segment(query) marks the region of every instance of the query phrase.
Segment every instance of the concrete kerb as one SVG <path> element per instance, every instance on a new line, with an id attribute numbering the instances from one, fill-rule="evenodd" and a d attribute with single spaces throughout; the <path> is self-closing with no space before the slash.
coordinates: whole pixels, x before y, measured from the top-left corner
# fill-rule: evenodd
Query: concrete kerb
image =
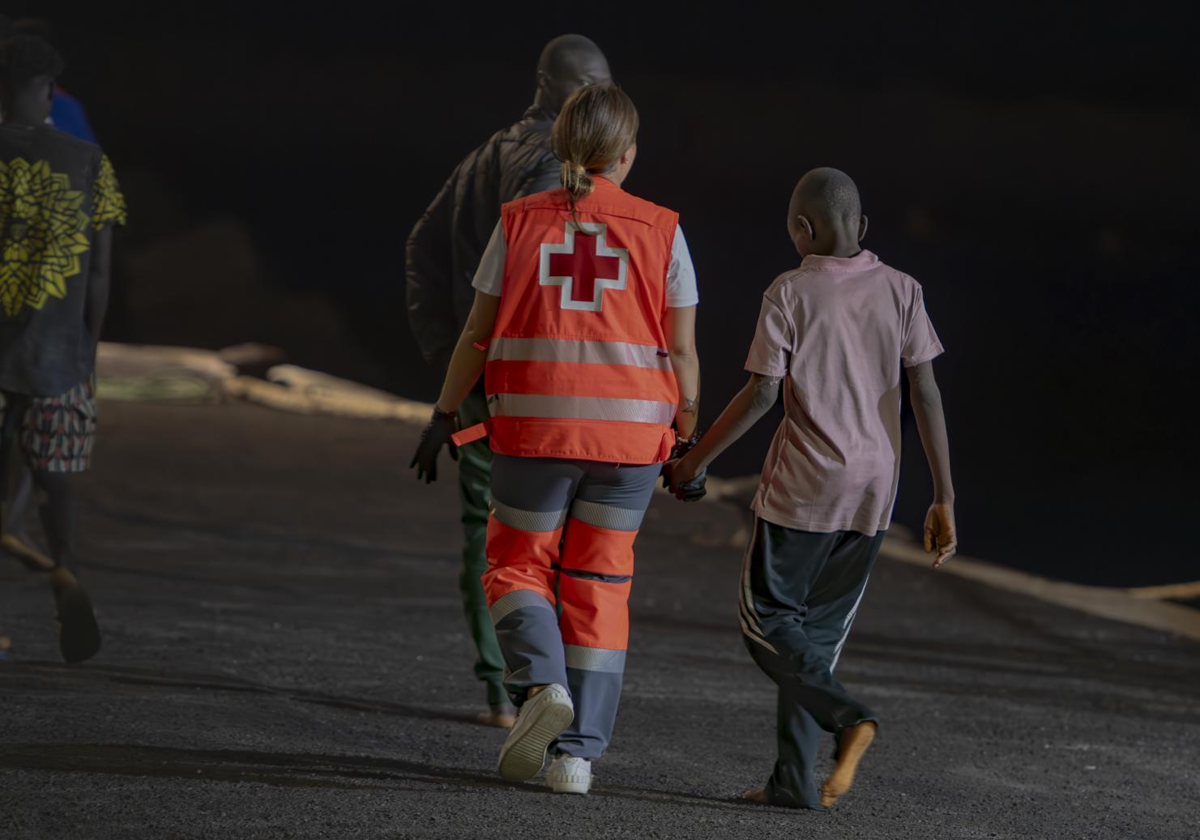
<path id="1" fill-rule="evenodd" d="M 283 411 L 307 414 L 326 414 L 372 420 L 390 420 L 424 424 L 430 416 L 432 405 L 416 402 L 346 380 L 291 365 L 281 364 L 269 368 L 265 379 L 240 375 L 238 367 L 223 359 L 223 352 L 179 347 L 100 343 L 97 361 L 98 390 L 101 398 L 133 400 L 182 399 L 245 400 Z"/>
<path id="2" fill-rule="evenodd" d="M 413 401 L 353 382 L 292 365 L 280 364 L 267 369 L 267 380 L 239 375 L 237 367 L 223 360 L 219 352 L 188 348 L 123 345 L 101 342 L 97 365 L 100 397 L 112 399 L 167 399 L 192 396 L 199 386 L 213 399 L 245 400 L 279 410 L 305 414 L 322 414 L 425 425 L 433 405 Z M 1200 581 L 1153 587 L 1123 588 L 1097 587 L 1052 580 L 959 554 L 939 571 L 1108 619 L 1170 633 L 1200 641 L 1200 611 L 1164 600 L 1200 596 Z M 705 502 L 730 503 L 746 512 L 758 482 L 757 475 L 726 479 L 710 477 Z M 911 538 L 888 536 L 881 553 L 890 560 L 929 567 L 932 558 Z M 742 545 L 749 536 L 749 514 L 737 534 L 732 535 L 731 543 Z M 180 383 L 192 383 L 195 387 L 182 387 Z"/>
<path id="3" fill-rule="evenodd" d="M 237 369 L 214 352 L 189 348 L 115 344 L 101 341 L 98 349 L 96 366 L 98 395 L 103 399 L 147 401 L 158 400 L 211 400 L 218 397 L 221 383 L 237 375 Z"/>
<path id="4" fill-rule="evenodd" d="M 1100 617 L 1170 633 L 1200 641 L 1200 611 L 1178 604 L 1146 598 L 1135 589 L 1090 586 L 1048 579 L 970 557 L 957 556 L 938 570 L 938 574 L 946 573 L 983 583 L 996 588 L 1025 595 Z M 931 566 L 931 558 L 919 544 L 886 538 L 882 553 L 891 559 L 915 565 Z M 1175 587 L 1164 587 L 1168 592 Z"/>
<path id="5" fill-rule="evenodd" d="M 371 393 L 369 389 L 340 389 L 327 382 L 309 381 L 296 377 L 295 373 L 301 369 L 293 368 L 288 379 L 275 380 L 272 374 L 278 374 L 278 368 L 272 368 L 268 373 L 269 380 L 238 376 L 222 382 L 222 393 L 229 398 L 246 400 L 279 410 L 305 414 L 326 414 L 360 419 L 397 421 L 424 425 L 431 415 L 432 405 L 399 398 L 381 392 Z"/>

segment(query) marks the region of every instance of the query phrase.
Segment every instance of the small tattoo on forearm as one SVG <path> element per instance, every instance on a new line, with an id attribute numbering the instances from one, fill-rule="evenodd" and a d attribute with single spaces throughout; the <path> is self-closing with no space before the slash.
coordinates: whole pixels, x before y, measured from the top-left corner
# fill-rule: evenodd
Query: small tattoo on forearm
<path id="1" fill-rule="evenodd" d="M 684 413 L 691 414 L 696 414 L 696 404 L 697 400 L 684 397 L 685 406 L 680 410 Z"/>

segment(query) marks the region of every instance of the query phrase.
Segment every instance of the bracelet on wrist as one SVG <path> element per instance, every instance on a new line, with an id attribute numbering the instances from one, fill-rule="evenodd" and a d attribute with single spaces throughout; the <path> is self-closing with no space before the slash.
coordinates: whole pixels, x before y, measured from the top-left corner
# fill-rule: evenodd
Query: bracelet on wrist
<path id="1" fill-rule="evenodd" d="M 677 440 L 671 451 L 670 458 L 673 459 L 679 458 L 685 455 L 695 447 L 701 436 L 701 431 L 697 428 L 690 437 L 686 438 L 679 436 L 677 431 Z"/>

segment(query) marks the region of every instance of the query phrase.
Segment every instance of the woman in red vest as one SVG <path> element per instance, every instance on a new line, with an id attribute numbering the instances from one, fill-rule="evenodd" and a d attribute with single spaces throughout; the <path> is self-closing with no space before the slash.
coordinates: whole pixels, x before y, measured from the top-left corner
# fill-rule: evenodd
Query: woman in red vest
<path id="1" fill-rule="evenodd" d="M 700 371 L 694 341 L 696 277 L 676 213 L 635 197 L 620 188 L 635 159 L 638 114 L 630 98 L 616 86 L 605 84 L 581 88 L 566 102 L 553 128 L 553 149 L 562 163 L 562 187 L 507 203 L 475 274 L 475 304 L 457 345 L 440 396 L 413 463 L 421 475 L 435 476 L 437 454 L 456 429 L 455 411 L 484 370 L 490 420 L 453 436 L 460 445 L 487 436 L 494 454 L 485 590 L 507 666 L 505 685 L 521 712 L 500 753 L 499 771 L 506 780 L 524 781 L 539 773 L 551 747 L 555 755 L 546 779 L 555 792 L 588 793 L 592 761 L 601 756 L 611 737 L 620 693 L 628 635 L 628 600 L 633 574 L 633 544 L 664 460 L 695 442 Z"/>

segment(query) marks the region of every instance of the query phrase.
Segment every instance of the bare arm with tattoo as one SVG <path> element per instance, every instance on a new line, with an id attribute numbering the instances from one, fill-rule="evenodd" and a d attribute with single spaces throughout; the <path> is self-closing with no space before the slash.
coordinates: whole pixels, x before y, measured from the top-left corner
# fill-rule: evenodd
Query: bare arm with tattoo
<path id="1" fill-rule="evenodd" d="M 777 401 L 781 378 L 752 374 L 749 381 L 730 402 L 713 426 L 692 450 L 671 466 L 671 482 L 673 486 L 690 481 L 726 449 L 735 442 L 759 421 Z"/>
<path id="2" fill-rule="evenodd" d="M 954 490 L 951 476 L 948 439 L 940 392 L 935 379 L 931 362 L 926 362 L 908 369 L 912 406 L 925 453 L 930 466 L 934 487 L 934 500 L 927 514 L 924 527 L 925 550 L 937 554 L 933 567 L 938 568 L 953 556 L 957 547 L 956 527 L 954 513 Z"/>
<path id="3" fill-rule="evenodd" d="M 695 342 L 695 328 L 696 306 L 668 308 L 665 326 L 669 345 L 668 349 L 679 391 L 679 402 L 675 418 L 677 431 L 681 438 L 691 438 L 697 429 L 700 385 L 700 368 Z"/>

